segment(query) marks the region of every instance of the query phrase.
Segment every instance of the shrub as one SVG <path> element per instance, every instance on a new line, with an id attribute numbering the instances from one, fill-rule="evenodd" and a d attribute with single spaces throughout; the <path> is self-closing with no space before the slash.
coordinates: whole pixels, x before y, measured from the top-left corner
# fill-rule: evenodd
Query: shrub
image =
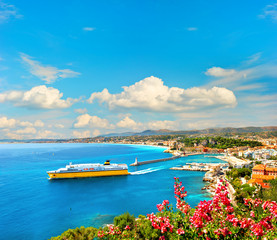
<path id="1" fill-rule="evenodd" d="M 135 224 L 135 219 L 134 215 L 131 215 L 127 212 L 123 214 L 114 218 L 114 225 L 116 226 L 122 231 L 127 227 L 125 226 L 129 226 L 130 229 L 134 229 L 133 228 Z"/>

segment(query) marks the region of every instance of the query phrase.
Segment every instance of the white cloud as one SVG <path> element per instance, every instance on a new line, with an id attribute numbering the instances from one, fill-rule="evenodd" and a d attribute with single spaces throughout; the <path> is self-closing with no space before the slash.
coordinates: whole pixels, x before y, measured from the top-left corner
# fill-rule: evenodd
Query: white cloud
<path id="1" fill-rule="evenodd" d="M 120 121 L 116 124 L 118 126 L 116 127 L 123 128 L 134 129 L 134 130 L 139 128 L 143 126 L 142 125 L 141 123 L 137 123 L 132 119 L 130 117 L 126 116 L 125 118 Z"/>
<path id="2" fill-rule="evenodd" d="M 261 58 L 262 52 L 257 52 L 259 53 L 256 53 L 248 57 L 248 61 L 247 59 L 244 63 L 247 63 L 245 64 L 250 65 L 256 62 Z"/>
<path id="3" fill-rule="evenodd" d="M 150 129 L 158 130 L 163 129 L 167 129 L 174 130 L 178 129 L 178 125 L 177 122 L 173 121 L 163 120 L 165 121 L 153 121 L 148 123 L 147 126 Z"/>
<path id="4" fill-rule="evenodd" d="M 220 67 L 211 67 L 213 68 L 209 68 L 205 73 L 207 75 L 217 77 L 224 77 L 232 75 L 233 75 L 237 72 L 233 69 L 224 69 Z"/>
<path id="5" fill-rule="evenodd" d="M 44 138 L 55 139 L 62 138 L 63 136 L 62 134 L 58 133 L 48 130 L 40 130 L 35 137 L 37 139 L 46 139 Z"/>
<path id="6" fill-rule="evenodd" d="M 20 18 L 23 16 L 19 14 L 18 13 L 16 7 L 13 5 L 7 4 L 2 1 L 0 1 L 0 24 L 3 23 L 7 22 L 9 19 L 14 18 Z"/>
<path id="7" fill-rule="evenodd" d="M 82 109 L 82 108 L 78 109 L 76 109 L 73 111 L 80 114 L 84 114 L 87 113 L 87 109 L 85 108 Z"/>
<path id="8" fill-rule="evenodd" d="M 69 107 L 78 100 L 77 99 L 67 98 L 66 100 L 60 99 L 63 97 L 63 93 L 60 93 L 59 90 L 51 87 L 47 87 L 44 85 L 34 87 L 30 90 L 25 92 L 21 91 L 11 91 L 3 93 L 0 93 L 0 103 L 3 102 L 12 102 L 15 106 L 33 108 L 51 109 L 62 108 L 67 108 Z"/>
<path id="9" fill-rule="evenodd" d="M 0 118 L 0 128 L 10 128 L 23 127 L 28 128 L 39 127 L 43 127 L 44 125 L 44 124 L 41 120 L 37 120 L 33 123 L 28 121 L 22 121 L 14 119 L 13 118 L 9 119 L 5 116 L 1 117 Z"/>
<path id="10" fill-rule="evenodd" d="M 54 82 L 59 78 L 73 78 L 79 75 L 80 75 L 80 73 L 72 71 L 73 70 L 67 69 L 63 69 L 61 70 L 55 67 L 49 66 L 44 66 L 39 62 L 31 59 L 33 58 L 23 53 L 20 54 L 22 60 L 27 64 L 30 69 L 31 74 L 35 75 L 36 76 L 42 80 L 47 84 L 53 83 Z"/>
<path id="11" fill-rule="evenodd" d="M 206 107 L 214 108 L 223 107 L 232 107 L 236 106 L 236 98 L 232 91 L 225 88 L 214 87 L 210 89 L 198 88 L 196 87 L 188 89 L 184 89 L 175 87 L 170 88 L 164 85 L 163 81 L 160 79 L 152 76 L 144 79 L 128 87 L 123 87 L 124 90 L 118 94 L 110 94 L 106 88 L 101 92 L 92 93 L 87 102 L 91 103 L 96 99 L 101 103 L 106 103 L 110 109 L 115 109 L 119 110 L 124 109 L 135 109 L 143 111 L 168 112 L 182 112 L 188 110 L 200 109 Z"/>
<path id="12" fill-rule="evenodd" d="M 239 86 L 233 90 L 237 91 L 241 91 L 250 90 L 256 89 L 260 89 L 264 86 L 261 84 L 250 84 L 246 85 Z"/>
<path id="13" fill-rule="evenodd" d="M 37 120 L 34 122 L 34 126 L 37 127 L 44 127 L 44 123 L 40 120 Z"/>
<path id="14" fill-rule="evenodd" d="M 263 10 L 263 14 L 259 15 L 259 17 L 264 18 L 268 18 L 266 17 L 273 19 L 275 21 L 277 21 L 277 3 L 273 3 L 275 4 L 270 4 L 266 6 Z"/>
<path id="15" fill-rule="evenodd" d="M 10 139 L 13 139 L 20 140 L 24 138 L 22 135 L 13 133 L 14 132 L 9 132 L 5 133 L 5 136 Z"/>
<path id="16" fill-rule="evenodd" d="M 23 121 L 21 122 L 17 125 L 24 127 L 32 127 L 33 125 L 33 123 L 27 121 Z"/>
<path id="17" fill-rule="evenodd" d="M 15 119 L 9 119 L 6 117 L 0 117 L 0 128 L 12 128 L 16 126 L 17 122 Z"/>
<path id="18" fill-rule="evenodd" d="M 195 27 L 188 27 L 187 30 L 190 31 L 197 31 L 199 29 Z"/>
<path id="19" fill-rule="evenodd" d="M 93 132 L 93 136 L 98 136 L 102 133 L 97 129 L 95 129 Z"/>
<path id="20" fill-rule="evenodd" d="M 190 123 L 187 124 L 187 128 L 190 129 L 195 129 L 199 130 L 203 129 L 216 127 L 218 123 L 217 123 L 213 121 L 209 121 L 205 120 L 206 121 L 198 121 Z"/>
<path id="21" fill-rule="evenodd" d="M 63 124 L 57 124 L 59 123 L 52 125 L 47 126 L 50 128 L 60 128 L 61 129 L 65 127 Z"/>
<path id="22" fill-rule="evenodd" d="M 14 132 L 17 134 L 34 134 L 38 131 L 34 128 L 32 127 L 25 127 L 27 128 L 17 130 L 17 131 Z"/>
<path id="23" fill-rule="evenodd" d="M 86 31 L 93 31 L 97 28 L 89 27 L 84 27 L 83 30 Z"/>
<path id="24" fill-rule="evenodd" d="M 247 68 L 240 70 L 236 70 L 232 69 L 230 70 L 234 70 L 233 74 L 226 74 L 225 77 L 223 73 L 221 77 L 214 74 L 213 76 L 219 78 L 209 83 L 208 86 L 221 85 L 221 86 L 230 87 L 239 87 L 244 82 L 248 82 L 255 79 L 258 79 L 266 77 L 275 78 L 277 77 L 277 66 L 276 64 L 272 64 L 266 63 L 268 64 L 263 64 L 253 67 Z M 231 69 L 223 69 L 222 73 L 223 72 L 224 72 Z"/>
<path id="25" fill-rule="evenodd" d="M 86 138 L 91 137 L 91 132 L 87 130 L 88 131 L 75 131 L 77 130 L 73 131 L 73 133 L 72 133 L 74 137 L 79 138 Z"/>
<path id="26" fill-rule="evenodd" d="M 96 128 L 113 129 L 114 127 L 112 124 L 111 125 L 107 119 L 103 119 L 96 116 L 91 116 L 88 114 L 84 114 L 77 117 L 77 121 L 74 125 L 75 128 L 83 128 L 85 127 Z"/>

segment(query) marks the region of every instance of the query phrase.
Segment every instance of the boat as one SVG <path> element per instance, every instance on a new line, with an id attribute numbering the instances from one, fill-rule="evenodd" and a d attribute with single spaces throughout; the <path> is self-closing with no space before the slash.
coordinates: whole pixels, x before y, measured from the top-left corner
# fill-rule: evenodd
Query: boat
<path id="1" fill-rule="evenodd" d="M 48 176 L 49 174 L 49 179 L 57 179 L 78 178 L 97 177 L 108 176 L 129 175 L 128 168 L 129 167 L 125 164 L 111 164 L 109 160 L 107 160 L 104 164 L 96 163 L 77 164 L 73 164 L 71 163 L 64 168 L 61 168 L 57 170 L 51 171 L 47 171 Z"/>

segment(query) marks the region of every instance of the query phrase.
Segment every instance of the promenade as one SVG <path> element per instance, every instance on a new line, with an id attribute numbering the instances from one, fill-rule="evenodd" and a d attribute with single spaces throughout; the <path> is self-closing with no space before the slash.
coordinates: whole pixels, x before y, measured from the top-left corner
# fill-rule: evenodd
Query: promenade
<path id="1" fill-rule="evenodd" d="M 227 162 L 231 164 L 233 166 L 238 166 L 242 167 L 251 163 L 250 162 L 249 160 L 244 160 L 237 158 L 233 156 L 214 156 L 214 157 Z"/>

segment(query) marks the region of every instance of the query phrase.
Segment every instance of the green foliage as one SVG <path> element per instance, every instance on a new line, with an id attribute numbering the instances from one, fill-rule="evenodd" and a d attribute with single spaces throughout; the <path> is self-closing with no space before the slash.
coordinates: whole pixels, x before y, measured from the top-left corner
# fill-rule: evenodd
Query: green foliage
<path id="1" fill-rule="evenodd" d="M 233 179 L 246 177 L 246 176 L 250 177 L 252 172 L 249 168 L 233 168 L 225 174 L 228 176 L 229 176 L 229 178 Z"/>
<path id="2" fill-rule="evenodd" d="M 160 234 L 158 233 L 161 232 L 157 229 L 153 229 L 151 222 L 144 217 L 138 219 L 138 228 L 136 229 L 137 235 L 140 237 L 137 239 L 159 239 Z"/>
<path id="3" fill-rule="evenodd" d="M 238 168 L 233 168 L 232 170 L 226 173 L 226 174 L 231 181 L 232 184 L 236 191 L 235 195 L 237 203 L 240 205 L 241 204 L 244 202 L 243 198 L 249 198 L 256 194 L 256 187 L 252 187 L 248 184 L 243 184 L 242 186 L 240 178 L 244 178 L 247 180 L 249 180 L 252 172 L 251 171 L 249 168 L 244 168 L 236 169 Z"/>
<path id="4" fill-rule="evenodd" d="M 270 189 L 263 189 L 261 198 L 265 200 L 277 201 L 277 177 L 276 179 L 267 181 L 270 185 Z"/>
<path id="5" fill-rule="evenodd" d="M 135 223 L 135 219 L 134 215 L 131 215 L 127 212 L 123 214 L 114 218 L 114 225 L 118 227 L 122 231 L 124 230 L 126 226 L 128 226 L 132 229 L 134 227 Z"/>
<path id="6" fill-rule="evenodd" d="M 82 225 L 82 227 L 74 229 L 69 229 L 63 233 L 59 236 L 55 237 L 52 237 L 51 240 L 93 240 L 97 235 L 98 229 L 92 227 L 84 228 Z"/>
<path id="7" fill-rule="evenodd" d="M 256 189 L 255 187 L 247 186 L 249 187 L 245 187 L 241 190 L 243 190 L 243 192 L 247 193 L 248 197 L 251 197 Z"/>
<path id="8" fill-rule="evenodd" d="M 184 138 L 177 141 L 184 143 L 186 147 L 193 147 L 195 143 L 197 145 L 201 144 L 206 147 L 213 148 L 223 149 L 236 147 L 243 146 L 247 146 L 251 147 L 262 146 L 262 144 L 260 142 L 256 141 L 242 140 L 240 139 L 226 138 L 218 136 L 219 137 L 204 137 L 188 138 Z"/>

